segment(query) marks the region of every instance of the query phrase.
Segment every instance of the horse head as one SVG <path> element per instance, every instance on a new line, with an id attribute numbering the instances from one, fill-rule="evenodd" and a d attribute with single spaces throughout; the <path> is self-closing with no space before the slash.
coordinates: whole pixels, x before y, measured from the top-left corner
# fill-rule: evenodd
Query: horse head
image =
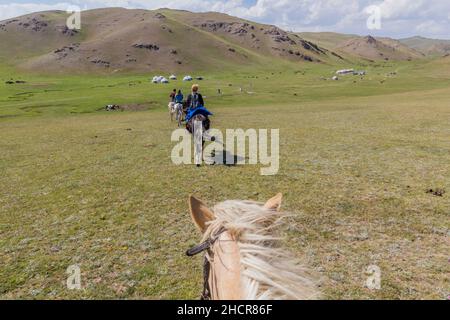
<path id="1" fill-rule="evenodd" d="M 204 282 L 203 299 L 224 300 L 288 299 L 311 299 L 318 296 L 318 292 L 309 272 L 303 267 L 286 251 L 279 246 L 274 232 L 286 215 L 280 211 L 282 195 L 278 194 L 264 204 L 250 201 L 226 201 L 216 205 L 211 210 L 201 201 L 191 196 L 189 200 L 190 212 L 192 219 L 203 235 L 203 242 L 186 253 L 191 257 L 205 250 L 204 271 Z"/>

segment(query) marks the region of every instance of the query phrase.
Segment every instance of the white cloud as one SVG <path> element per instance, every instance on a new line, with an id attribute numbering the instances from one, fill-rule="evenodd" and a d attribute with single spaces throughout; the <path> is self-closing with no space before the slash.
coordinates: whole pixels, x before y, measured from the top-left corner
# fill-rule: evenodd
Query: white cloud
<path id="1" fill-rule="evenodd" d="M 415 29 L 416 31 L 420 33 L 427 32 L 438 35 L 441 35 L 450 29 L 445 29 L 442 25 L 434 21 L 430 20 L 420 23 Z"/>
<path id="2" fill-rule="evenodd" d="M 0 20 L 4 20 L 26 14 L 38 11 L 55 10 L 66 10 L 70 5 L 70 3 L 58 3 L 50 5 L 43 3 L 11 3 L 9 4 L 0 4 Z"/>
<path id="3" fill-rule="evenodd" d="M 363 34 L 374 32 L 366 28 L 366 21 L 369 15 L 364 11 L 369 5 L 380 5 L 382 17 L 382 29 L 375 34 L 396 37 L 412 36 L 416 33 L 425 36 L 437 36 L 450 38 L 450 0 L 444 0 L 318 0 L 257 0 L 251 4 L 243 0 L 101 0 L 65 0 L 70 3 L 89 8 L 108 7 L 112 6 L 117 7 L 154 9 L 163 7 L 196 11 L 217 11 L 264 23 L 275 24 L 286 29 L 302 31 L 330 31 Z M 39 1 L 29 0 L 29 3 L 14 3 L 0 4 L 0 20 L 35 11 L 58 9 L 65 9 L 69 3 L 62 2 L 52 5 L 47 4 L 53 0 Z"/>
<path id="4" fill-rule="evenodd" d="M 413 0 L 415 1 L 407 0 L 383 0 L 379 5 L 383 18 L 391 19 L 395 19 L 406 18 L 416 15 L 420 15 L 428 4 L 428 1 L 420 0 Z"/>

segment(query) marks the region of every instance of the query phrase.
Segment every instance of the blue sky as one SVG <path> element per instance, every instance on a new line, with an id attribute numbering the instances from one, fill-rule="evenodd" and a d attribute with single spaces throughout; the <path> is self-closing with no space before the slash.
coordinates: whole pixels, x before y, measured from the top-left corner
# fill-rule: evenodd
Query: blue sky
<path id="1" fill-rule="evenodd" d="M 0 20 L 36 11 L 50 10 L 54 9 L 65 10 L 71 5 L 76 5 L 84 9 L 116 6 L 130 8 L 140 8 L 153 9 L 165 7 L 195 11 L 215 11 L 222 12 L 259 22 L 277 25 L 285 29 L 296 31 L 329 31 L 367 35 L 387 36 L 399 38 L 417 35 L 429 37 L 450 39 L 450 0 L 310 0 L 192 0 L 46 0 L 42 1 L 28 0 L 0 0 Z M 367 21 L 370 15 L 367 11 L 367 8 L 376 4 L 380 9 L 381 19 L 381 30 L 368 30 Z"/>

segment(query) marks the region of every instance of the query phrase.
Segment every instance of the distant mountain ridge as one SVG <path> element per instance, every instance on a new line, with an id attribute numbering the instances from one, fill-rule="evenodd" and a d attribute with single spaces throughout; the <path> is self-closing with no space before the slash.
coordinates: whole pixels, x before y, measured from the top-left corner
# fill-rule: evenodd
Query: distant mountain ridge
<path id="1" fill-rule="evenodd" d="M 325 32 L 323 33 L 299 33 L 300 36 L 311 41 L 315 41 L 319 45 L 342 54 L 369 60 L 411 60 L 425 58 L 426 54 L 407 45 L 401 41 L 385 37 L 362 36 L 341 34 Z"/>
<path id="2" fill-rule="evenodd" d="M 426 55 L 443 56 L 450 53 L 450 40 L 432 39 L 431 39 L 418 36 L 414 37 L 408 38 L 398 40 L 409 47 L 421 52 Z"/>
<path id="3" fill-rule="evenodd" d="M 420 59 L 424 55 L 404 45 L 396 40 L 385 38 L 375 38 L 370 36 L 359 38 L 355 38 L 348 41 L 337 48 L 349 54 L 372 60 L 407 60 Z"/>
<path id="4" fill-rule="evenodd" d="M 222 70 L 244 65 L 266 66 L 276 63 L 306 64 L 311 63 L 335 63 L 351 60 L 410 60 L 423 58 L 430 52 L 447 52 L 446 42 L 411 39 L 397 40 L 386 38 L 363 37 L 333 33 L 295 33 L 285 31 L 275 26 L 258 23 L 215 12 L 200 13 L 178 10 L 161 9 L 152 11 L 146 10 L 115 8 L 107 8 L 85 11 L 82 15 L 82 30 L 71 30 L 66 27 L 67 13 L 60 11 L 40 12 L 0 22 L 0 57 L 3 62 L 30 71 L 55 73 L 62 72 L 80 72 L 84 73 L 97 72 L 139 72 L 162 71 L 174 72 L 196 70 Z"/>

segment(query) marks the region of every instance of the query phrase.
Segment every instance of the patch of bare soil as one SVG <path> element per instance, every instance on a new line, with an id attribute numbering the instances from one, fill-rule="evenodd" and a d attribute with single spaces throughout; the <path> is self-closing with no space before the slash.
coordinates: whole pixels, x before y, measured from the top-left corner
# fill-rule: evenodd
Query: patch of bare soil
<path id="1" fill-rule="evenodd" d="M 131 104 L 119 105 L 114 104 L 112 105 L 108 105 L 101 109 L 101 110 L 112 111 L 143 111 L 150 110 L 153 106 L 157 104 L 156 102 L 152 101 L 144 103 L 135 103 Z"/>
<path id="2" fill-rule="evenodd" d="M 146 103 L 142 104 L 134 104 L 122 105 L 120 106 L 121 110 L 126 111 L 142 111 L 149 110 L 151 107 L 151 103 Z"/>

